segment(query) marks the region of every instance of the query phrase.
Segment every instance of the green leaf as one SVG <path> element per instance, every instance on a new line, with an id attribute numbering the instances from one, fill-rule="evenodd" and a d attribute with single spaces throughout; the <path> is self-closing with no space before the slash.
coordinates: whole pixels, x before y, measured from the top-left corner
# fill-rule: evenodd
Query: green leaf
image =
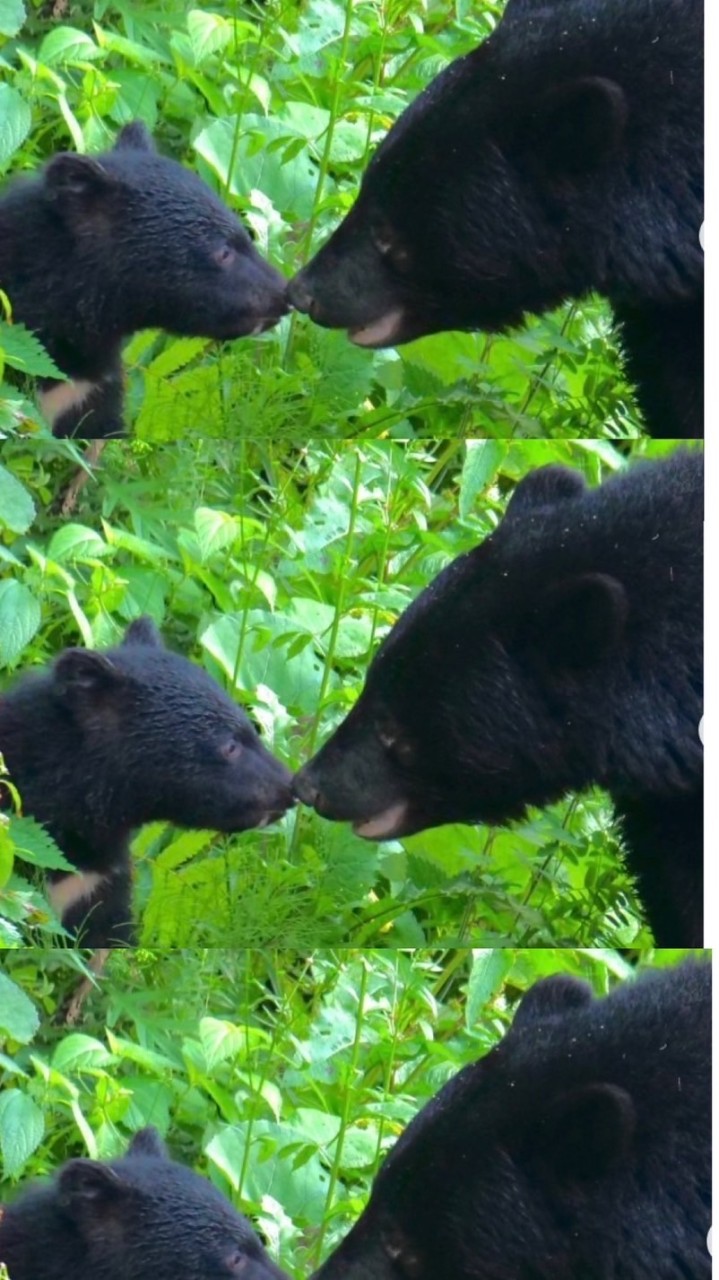
<path id="1" fill-rule="evenodd" d="M 65 381 L 65 376 L 55 364 L 35 335 L 19 323 L 9 324 L 5 321 L 0 320 L 0 354 L 8 365 L 32 377 L 47 377 Z"/>
<path id="2" fill-rule="evenodd" d="M 24 861 L 43 870 L 58 870 L 75 872 L 76 868 L 64 856 L 42 825 L 30 817 L 12 817 L 9 826 L 10 835 L 18 855 Z"/>
<path id="3" fill-rule="evenodd" d="M 25 6 L 22 0 L 0 0 L 0 36 L 12 37 L 18 34 L 22 27 L 26 17 Z M 0 106 L 0 118 L 2 118 L 2 110 Z"/>
<path id="4" fill-rule="evenodd" d="M 0 1097 L 0 1149 L 3 1161 L 3 1173 L 6 1178 L 15 1178 L 23 1169 L 29 1158 L 39 1145 L 43 1138 L 45 1130 L 43 1113 L 33 1099 L 24 1094 L 19 1089 L 8 1089 Z"/>
<path id="5" fill-rule="evenodd" d="M 214 120 L 198 134 L 193 143 L 197 151 L 234 195 L 249 196 L 255 187 L 269 197 L 277 210 L 301 218 L 310 218 L 313 209 L 317 171 L 306 149 L 288 159 L 280 146 L 272 148 L 271 143 L 294 140 L 288 133 L 288 125 L 281 121 L 247 113 L 243 118 L 241 133 L 233 119 Z M 330 179 L 325 180 L 325 194 L 329 195 L 333 185 Z"/>
<path id="6" fill-rule="evenodd" d="M 30 590 L 23 584 L 14 580 L 0 581 L 0 666 L 14 666 L 22 652 L 36 633 L 40 625 L 41 613 L 40 604 Z"/>
<path id="7" fill-rule="evenodd" d="M 29 529 L 35 517 L 35 505 L 29 492 L 6 468 L 0 465 L 0 525 L 14 533 L 23 534 Z"/>
<path id="8" fill-rule="evenodd" d="M 33 1003 L 24 992 L 4 974 L 0 972 L 0 1029 L 4 1035 L 22 1044 L 29 1043 L 39 1028 L 39 1015 Z"/>
<path id="9" fill-rule="evenodd" d="M 490 440 L 468 440 L 466 447 L 466 453 L 460 485 L 459 509 L 461 518 L 465 519 L 471 511 L 478 496 L 482 494 L 495 478 L 507 452 L 507 443 Z"/>
<path id="10" fill-rule="evenodd" d="M 48 66 L 52 66 L 90 61 L 101 56 L 102 51 L 86 33 L 68 26 L 60 26 L 54 28 L 42 41 L 38 54 L 38 60 Z"/>
<path id="11" fill-rule="evenodd" d="M 107 1067 L 114 1062 L 113 1056 L 102 1042 L 85 1034 L 75 1033 L 67 1036 L 58 1045 L 52 1057 L 52 1065 L 54 1069 L 64 1075 Z"/>
<path id="12" fill-rule="evenodd" d="M 472 1028 L 480 1021 L 486 1006 L 501 990 L 504 980 L 512 966 L 514 953 L 510 950 L 498 949 L 486 949 L 475 952 L 468 987 L 465 1017 L 467 1027 Z"/>
<path id="13" fill-rule="evenodd" d="M 30 107 L 16 90 L 8 85 L 0 84 L 0 166 L 4 167 L 23 143 L 29 132 L 32 120 Z"/>
<path id="14" fill-rule="evenodd" d="M 192 50 L 196 65 L 200 66 L 208 57 L 226 48 L 232 36 L 232 29 L 230 23 L 224 18 L 216 14 L 207 13 L 197 9 L 191 9 L 187 16 L 187 26 Z"/>
<path id="15" fill-rule="evenodd" d="M 94 559 L 109 553 L 110 549 L 108 545 L 94 530 L 79 524 L 71 523 L 63 526 L 52 536 L 47 551 L 47 559 L 60 563 Z"/>

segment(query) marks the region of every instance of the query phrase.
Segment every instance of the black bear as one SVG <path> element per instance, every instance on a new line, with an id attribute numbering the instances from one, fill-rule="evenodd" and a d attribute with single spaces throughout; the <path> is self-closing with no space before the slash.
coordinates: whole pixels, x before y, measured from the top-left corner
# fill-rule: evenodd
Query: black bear
<path id="1" fill-rule="evenodd" d="M 368 1206 L 348 1235 L 317 1273 L 314 1280 L 711 1280 L 711 1260 L 706 1243 L 711 1221 L 711 966 L 695 963 L 629 980 L 599 1001 L 583 981 L 561 974 L 540 981 L 527 992 L 504 1039 L 482 1059 L 462 1069 L 412 1121 L 387 1157 L 374 1184 Z"/>
<path id="2" fill-rule="evenodd" d="M 323 326 L 347 328 L 353 341 L 368 346 L 394 345 L 447 328 L 498 331 L 521 322 L 524 312 L 539 312 L 596 289 L 611 302 L 649 432 L 659 437 L 700 437 L 703 433 L 702 388 L 703 259 L 699 240 L 703 195 L 702 0 L 511 0 L 490 39 L 446 69 L 399 118 L 368 166 L 356 204 L 332 237 L 289 287 L 290 302 Z"/>
<path id="3" fill-rule="evenodd" d="M 120 646 L 101 653 L 73 647 L 61 652 L 47 673 L 28 675 L 0 699 L 0 750 L 27 814 L 44 824 L 78 873 L 51 873 L 50 898 L 63 923 L 88 948 L 132 943 L 130 836 L 133 829 L 152 820 L 167 820 L 185 827 L 235 832 L 267 825 L 293 804 L 290 771 L 267 752 L 250 720 L 203 669 L 167 649 L 148 618 L 131 623 Z"/>
<path id="4" fill-rule="evenodd" d="M 56 435 L 98 438 L 123 434 L 121 342 L 135 331 L 155 327 L 179 334 L 228 339 L 254 334 L 273 325 L 287 310 L 284 278 L 259 256 L 241 222 L 197 175 L 157 153 L 144 126 L 136 122 L 121 130 L 114 149 L 95 157 L 66 153 L 53 156 L 35 178 L 17 180 L 0 200 L 0 287 L 9 295 L 15 319 L 35 331 L 69 382 L 42 381 L 40 403 Z"/>
<path id="5" fill-rule="evenodd" d="M 243 1280 L 288 1280 L 273 1262 L 250 1225 L 208 1180 L 171 1160 L 155 1130 L 145 1128 L 134 1137 L 126 1155 L 107 1163 L 85 1158 L 74 1158 L 61 1167 L 50 1184 L 25 1191 L 14 1203 L 0 1207 L 0 1262 L 6 1265 L 11 1280 L 176 1280 L 229 1280 L 242 1274 Z"/>
<path id="6" fill-rule="evenodd" d="M 296 795 L 328 818 L 353 821 L 358 834 L 377 840 L 405 835 L 447 822 L 504 822 L 522 815 L 527 805 L 542 805 L 596 783 L 609 790 L 622 823 L 629 870 L 635 875 L 659 946 L 702 943 L 702 748 L 698 733 L 702 693 L 702 458 L 700 452 L 681 450 L 668 458 L 639 463 L 590 491 L 579 473 L 557 465 L 536 469 L 519 482 L 498 528 L 477 547 L 450 564 L 401 616 L 372 661 L 362 694 L 344 722 L 295 780 Z"/>

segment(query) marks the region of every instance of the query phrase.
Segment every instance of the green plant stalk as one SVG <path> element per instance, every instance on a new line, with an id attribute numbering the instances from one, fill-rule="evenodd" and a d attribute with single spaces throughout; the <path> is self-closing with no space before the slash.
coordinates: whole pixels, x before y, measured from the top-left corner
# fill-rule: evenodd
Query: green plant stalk
<path id="1" fill-rule="evenodd" d="M 355 462 L 355 472 L 348 530 L 341 565 L 335 609 L 325 660 L 322 680 L 318 697 L 318 710 L 311 727 L 308 742 L 308 750 L 310 757 L 314 754 L 319 725 L 321 711 L 326 698 L 329 681 L 332 669 L 339 628 L 343 614 L 348 574 L 352 555 L 358 507 L 358 492 L 360 484 L 360 471 L 362 455 L 358 449 Z"/>
<path id="2" fill-rule="evenodd" d="M 368 967 L 364 957 L 359 956 L 361 971 L 356 1024 L 351 1056 L 343 1098 L 339 1129 L 336 1143 L 322 1222 L 318 1235 L 314 1252 L 314 1266 L 318 1266 L 321 1256 L 329 1212 L 333 1204 L 338 1180 L 345 1137 L 350 1119 L 350 1107 L 353 1095 L 352 1087 L 357 1076 L 362 1032 L 364 1024 L 364 1007 L 367 984 Z"/>

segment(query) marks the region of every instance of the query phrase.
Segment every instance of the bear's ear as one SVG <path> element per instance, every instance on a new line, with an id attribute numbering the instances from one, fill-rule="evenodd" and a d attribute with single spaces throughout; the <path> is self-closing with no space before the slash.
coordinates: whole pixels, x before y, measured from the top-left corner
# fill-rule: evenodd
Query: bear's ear
<path id="1" fill-rule="evenodd" d="M 628 113 L 628 104 L 622 88 L 612 80 L 596 76 L 585 76 L 565 83 L 550 90 L 541 97 L 532 113 L 527 140 L 533 161 L 555 176 L 577 176 L 602 166 L 617 150 L 623 139 Z"/>
<path id="2" fill-rule="evenodd" d="M 149 1157 L 163 1159 L 169 1159 L 167 1151 L 156 1129 L 152 1127 L 146 1127 L 135 1134 L 128 1148 L 127 1155 Z"/>
<path id="3" fill-rule="evenodd" d="M 53 666 L 54 686 L 56 691 L 68 705 L 82 704 L 95 699 L 120 685 L 123 679 L 122 675 L 107 656 L 98 652 L 77 648 L 65 650 L 59 655 Z"/>
<path id="4" fill-rule="evenodd" d="M 565 1093 L 553 1101 L 540 1119 L 533 1136 L 537 1156 L 548 1169 L 557 1185 L 603 1177 L 619 1165 L 631 1152 L 636 1126 L 636 1113 L 632 1097 L 622 1088 L 603 1082 L 582 1086 Z"/>
<path id="5" fill-rule="evenodd" d="M 127 628 L 122 641 L 122 645 L 141 645 L 159 648 L 164 648 L 163 640 L 153 621 L 148 616 L 142 616 L 131 623 Z"/>
<path id="6" fill-rule="evenodd" d="M 624 633 L 628 612 L 628 603 L 623 584 L 609 575 L 599 573 L 578 574 L 552 585 L 545 590 L 538 606 L 533 610 L 529 624 L 529 639 L 535 655 L 539 654 L 544 664 L 560 670 L 581 670 L 597 664 L 609 655 L 620 643 Z"/>
<path id="7" fill-rule="evenodd" d="M 551 464 L 535 469 L 524 476 L 516 486 L 507 507 L 504 519 L 512 519 L 529 511 L 555 506 L 560 503 L 580 497 L 586 490 L 586 485 L 582 474 L 563 465 Z"/>
<path id="8" fill-rule="evenodd" d="M 156 148 L 152 137 L 145 125 L 142 121 L 136 120 L 123 127 L 118 135 L 113 149 L 130 149 L 148 152 L 155 152 Z"/>
<path id="9" fill-rule="evenodd" d="M 511 1030 L 523 1029 L 525 1026 L 550 1017 L 560 1016 L 574 1010 L 588 1006 L 593 1000 L 593 991 L 588 983 L 571 975 L 557 974 L 535 982 L 523 996 L 514 1016 Z"/>
<path id="10" fill-rule="evenodd" d="M 50 159 L 45 167 L 44 174 L 45 189 L 50 198 L 62 209 L 76 209 L 86 207 L 105 194 L 115 186 L 115 181 L 99 161 L 91 157 L 72 153 L 60 153 Z"/>
<path id="11" fill-rule="evenodd" d="M 119 1173 L 111 1167 L 98 1161 L 82 1158 L 69 1161 L 61 1170 L 58 1177 L 58 1194 L 61 1207 L 73 1216 L 81 1216 L 87 1210 L 93 1209 L 98 1203 L 110 1203 L 117 1199 L 126 1187 Z"/>

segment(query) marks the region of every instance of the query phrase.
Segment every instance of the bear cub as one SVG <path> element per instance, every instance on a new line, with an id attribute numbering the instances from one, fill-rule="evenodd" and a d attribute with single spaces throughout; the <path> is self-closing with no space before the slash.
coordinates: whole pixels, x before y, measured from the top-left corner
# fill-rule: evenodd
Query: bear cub
<path id="1" fill-rule="evenodd" d="M 175 334 L 227 339 L 255 334 L 275 324 L 287 310 L 284 278 L 259 255 L 241 222 L 197 175 L 158 153 L 146 128 L 136 121 L 121 130 L 114 149 L 94 157 L 64 152 L 51 158 L 36 177 L 17 179 L 0 199 L 0 286 L 9 296 L 15 319 L 35 331 L 69 382 L 45 379 L 40 382 L 40 404 L 56 436 L 109 437 L 123 434 L 123 382 L 121 350 L 122 341 L 140 329 L 159 328 Z"/>
<path id="2" fill-rule="evenodd" d="M 72 1159 L 62 1166 L 50 1184 L 27 1190 L 12 1204 L 0 1207 L 0 1262 L 6 1264 L 11 1280 L 167 1280 L 229 1280 L 242 1274 L 243 1280 L 288 1280 L 273 1262 L 250 1225 L 208 1180 L 171 1160 L 155 1130 L 148 1128 L 137 1133 L 124 1157 L 106 1162 L 83 1158 Z"/>
<path id="3" fill-rule="evenodd" d="M 0 751 L 22 800 L 24 812 L 44 824 L 77 873 L 51 872 L 49 896 L 63 924 L 87 948 L 132 944 L 130 839 L 133 829 L 159 819 L 190 828 L 235 832 L 267 825 L 293 804 L 290 771 L 267 751 L 248 717 L 203 669 L 165 648 L 155 626 L 145 617 L 129 625 L 121 645 L 102 653 L 74 647 L 61 652 L 47 672 L 28 675 L 0 699 Z"/>
<path id="4" fill-rule="evenodd" d="M 327 818 L 352 821 L 358 834 L 376 840 L 395 838 L 450 822 L 504 823 L 572 792 L 600 784 L 610 793 L 622 825 L 628 868 L 636 879 L 659 946 L 703 945 L 702 745 L 697 731 L 702 713 L 702 602 L 703 460 L 700 452 L 680 450 L 667 458 L 637 463 L 590 491 L 579 473 L 558 465 L 530 471 L 519 483 L 496 530 L 472 551 L 456 559 L 421 593 L 395 624 L 371 663 L 360 699 L 326 744 L 295 778 L 297 796 Z"/>
<path id="5" fill-rule="evenodd" d="M 503 1040 L 481 1060 L 462 1069 L 415 1118 L 389 1153 L 375 1181 L 368 1206 L 349 1234 L 315 1275 L 320 1280 L 711 1280 L 711 1260 L 706 1243 L 711 1220 L 711 966 L 692 963 L 627 980 L 604 999 L 595 999 L 588 984 L 562 973 L 538 982 L 527 991 Z"/>

